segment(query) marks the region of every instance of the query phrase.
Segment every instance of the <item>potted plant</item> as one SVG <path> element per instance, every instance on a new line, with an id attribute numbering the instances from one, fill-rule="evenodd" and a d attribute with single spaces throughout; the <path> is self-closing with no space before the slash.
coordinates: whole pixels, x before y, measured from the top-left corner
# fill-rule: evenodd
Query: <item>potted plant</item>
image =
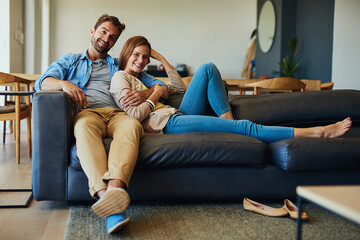
<path id="1" fill-rule="evenodd" d="M 294 36 L 289 39 L 288 44 L 289 50 L 289 54 L 282 58 L 282 60 L 279 64 L 280 68 L 280 71 L 273 71 L 273 74 L 280 75 L 280 77 L 295 77 L 297 73 L 298 68 L 302 62 L 302 58 L 298 61 L 296 61 L 296 56 L 298 52 L 299 43 L 299 39 L 298 41 Z"/>

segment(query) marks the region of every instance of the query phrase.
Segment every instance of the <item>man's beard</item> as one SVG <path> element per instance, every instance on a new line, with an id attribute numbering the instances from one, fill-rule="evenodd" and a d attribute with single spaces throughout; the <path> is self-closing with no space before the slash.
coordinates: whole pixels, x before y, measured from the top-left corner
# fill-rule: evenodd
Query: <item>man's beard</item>
<path id="1" fill-rule="evenodd" d="M 93 36 L 91 39 L 91 43 L 92 45 L 95 49 L 95 50 L 101 54 L 105 54 L 111 49 L 109 48 L 101 48 L 98 44 L 97 38 L 96 40 Z"/>

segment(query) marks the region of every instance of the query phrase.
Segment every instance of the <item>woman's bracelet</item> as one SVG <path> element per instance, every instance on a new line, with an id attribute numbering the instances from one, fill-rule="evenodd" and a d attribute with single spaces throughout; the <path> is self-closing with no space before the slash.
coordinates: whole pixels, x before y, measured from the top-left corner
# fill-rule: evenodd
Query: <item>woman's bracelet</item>
<path id="1" fill-rule="evenodd" d="M 149 99 L 146 100 L 146 101 L 150 106 L 153 111 L 155 109 L 155 105 L 154 102 Z"/>

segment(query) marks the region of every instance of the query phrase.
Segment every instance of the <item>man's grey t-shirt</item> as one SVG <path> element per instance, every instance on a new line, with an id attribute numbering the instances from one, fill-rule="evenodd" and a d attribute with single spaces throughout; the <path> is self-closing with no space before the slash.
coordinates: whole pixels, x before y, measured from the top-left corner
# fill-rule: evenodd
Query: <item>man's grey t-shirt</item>
<path id="1" fill-rule="evenodd" d="M 98 108 L 109 107 L 118 108 L 112 97 L 111 93 L 109 91 L 111 79 L 110 78 L 110 74 L 107 65 L 106 60 L 98 59 L 92 63 L 92 72 L 90 77 L 86 85 L 86 95 L 88 103 L 87 108 L 93 108 L 91 109 Z"/>

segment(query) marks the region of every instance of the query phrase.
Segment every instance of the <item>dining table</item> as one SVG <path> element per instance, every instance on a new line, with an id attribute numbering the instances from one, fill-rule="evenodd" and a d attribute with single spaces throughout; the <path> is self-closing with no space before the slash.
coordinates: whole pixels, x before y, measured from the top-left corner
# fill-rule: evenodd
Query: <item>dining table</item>
<path id="1" fill-rule="evenodd" d="M 10 74 L 24 79 L 29 80 L 33 82 L 30 86 L 34 87 L 35 85 L 36 78 L 37 79 L 42 75 L 40 74 L 32 74 L 16 73 L 8 73 Z"/>
<path id="2" fill-rule="evenodd" d="M 255 85 L 253 84 L 260 81 L 269 80 L 267 79 L 222 79 L 227 83 L 228 87 L 228 91 L 239 91 L 239 94 L 242 95 L 246 94 L 247 92 L 251 92 L 252 94 L 256 94 L 257 90 Z M 306 84 L 304 91 L 320 91 L 321 89 L 321 80 L 300 79 L 300 81 Z"/>

